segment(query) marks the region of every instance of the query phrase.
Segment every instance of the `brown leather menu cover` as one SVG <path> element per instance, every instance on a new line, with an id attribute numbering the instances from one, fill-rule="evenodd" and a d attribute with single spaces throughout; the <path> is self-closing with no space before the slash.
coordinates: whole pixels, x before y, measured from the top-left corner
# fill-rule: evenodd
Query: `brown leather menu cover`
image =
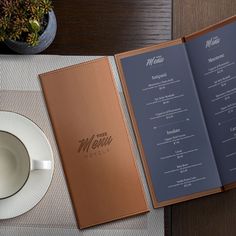
<path id="1" fill-rule="evenodd" d="M 103 58 L 39 75 L 40 78 L 46 102 L 61 156 L 61 158 L 76 216 L 79 228 L 84 228 L 111 221 L 142 213 L 147 212 L 148 208 L 143 188 L 136 165 L 132 145 L 127 128 L 109 63 L 108 58 Z"/>

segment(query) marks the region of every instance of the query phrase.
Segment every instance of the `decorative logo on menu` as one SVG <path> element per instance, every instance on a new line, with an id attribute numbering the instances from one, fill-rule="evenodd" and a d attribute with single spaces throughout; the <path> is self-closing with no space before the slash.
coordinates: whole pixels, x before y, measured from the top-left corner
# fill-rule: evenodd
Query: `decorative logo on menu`
<path id="1" fill-rule="evenodd" d="M 146 62 L 146 66 L 148 67 L 149 66 L 153 66 L 154 65 L 163 63 L 165 59 L 164 58 L 163 56 L 159 55 L 160 56 L 155 56 L 151 58 L 148 58 Z"/>
<path id="2" fill-rule="evenodd" d="M 214 46 L 216 46 L 220 43 L 221 39 L 217 36 L 213 36 L 215 37 L 211 37 L 208 41 L 207 39 L 205 46 L 206 48 L 210 48 Z"/>
<path id="3" fill-rule="evenodd" d="M 85 157 L 90 157 L 100 155 L 109 152 L 109 147 L 113 141 L 112 136 L 109 136 L 106 131 L 102 133 L 90 135 L 92 136 L 79 140 L 79 142 L 78 153 L 82 153 L 86 154 Z"/>

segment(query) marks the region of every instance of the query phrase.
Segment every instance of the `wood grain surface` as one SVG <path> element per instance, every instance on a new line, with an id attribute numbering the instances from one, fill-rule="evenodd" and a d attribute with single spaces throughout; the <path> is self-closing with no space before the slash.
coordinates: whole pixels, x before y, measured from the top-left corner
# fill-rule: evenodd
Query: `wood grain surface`
<path id="1" fill-rule="evenodd" d="M 236 0 L 225 0 L 221 1 L 215 0 L 206 0 L 208 1 L 200 0 L 173 0 L 173 38 L 177 38 L 192 33 L 212 24 L 214 24 L 221 20 L 236 14 Z"/>
<path id="2" fill-rule="evenodd" d="M 165 209 L 166 225 L 166 235 L 177 236 L 236 236 L 236 190 L 232 190 L 227 192 L 210 196 L 179 204 Z M 236 0 L 223 0 L 225 1 L 209 0 L 205 1 L 201 0 L 173 0 L 173 38 L 177 38 L 187 34 L 191 33 L 209 25 L 217 22 L 225 18 L 236 14 Z"/>
<path id="3" fill-rule="evenodd" d="M 58 32 L 55 40 L 48 50 L 43 52 L 47 54 L 94 55 L 111 55 L 128 50 L 139 48 L 171 39 L 171 0 L 138 0 L 134 1 L 120 0 L 106 0 L 102 1 L 96 0 L 58 0 L 53 2 L 58 22 Z M 0 48 L 0 53 L 12 53 L 1 43 Z"/>

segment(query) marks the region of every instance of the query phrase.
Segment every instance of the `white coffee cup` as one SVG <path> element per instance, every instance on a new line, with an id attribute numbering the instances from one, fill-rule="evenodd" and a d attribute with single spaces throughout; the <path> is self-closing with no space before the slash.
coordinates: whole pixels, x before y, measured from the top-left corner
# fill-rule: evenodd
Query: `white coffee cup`
<path id="1" fill-rule="evenodd" d="M 41 160 L 36 160 L 32 158 L 35 158 L 30 156 L 25 146 L 21 140 L 12 134 L 4 131 L 0 131 L 0 200 L 10 197 L 14 195 L 23 188 L 29 177 L 31 171 L 40 170 L 51 170 L 51 161 Z"/>

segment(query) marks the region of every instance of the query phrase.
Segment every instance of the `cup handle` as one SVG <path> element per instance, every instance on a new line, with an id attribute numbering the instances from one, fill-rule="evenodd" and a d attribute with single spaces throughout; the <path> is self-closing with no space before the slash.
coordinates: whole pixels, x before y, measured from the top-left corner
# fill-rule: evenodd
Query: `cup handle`
<path id="1" fill-rule="evenodd" d="M 40 170 L 50 170 L 52 169 L 51 162 L 52 161 L 44 160 L 31 160 L 31 171 Z"/>

